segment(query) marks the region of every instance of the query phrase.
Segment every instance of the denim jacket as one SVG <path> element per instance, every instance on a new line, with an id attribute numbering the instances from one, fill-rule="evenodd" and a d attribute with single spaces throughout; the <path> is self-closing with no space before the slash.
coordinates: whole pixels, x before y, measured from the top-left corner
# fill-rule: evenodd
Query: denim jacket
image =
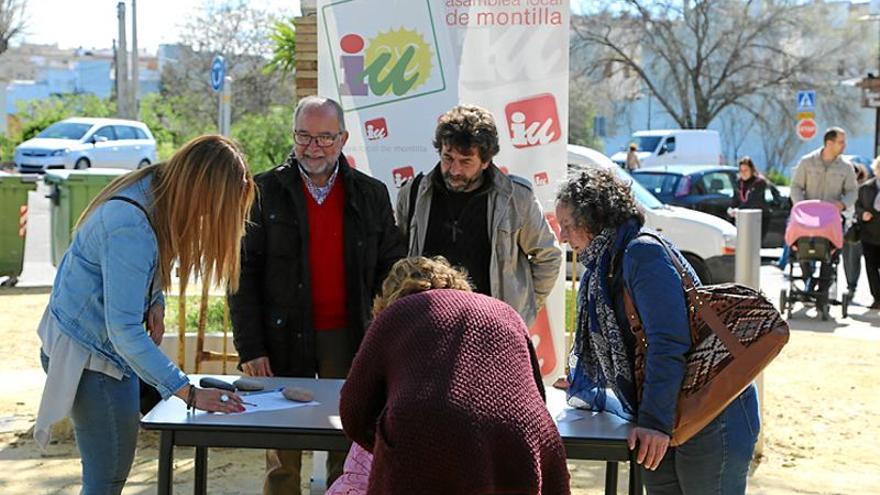
<path id="1" fill-rule="evenodd" d="M 637 425 L 672 434 L 679 392 L 684 378 L 687 354 L 691 345 L 687 304 L 681 280 L 665 248 L 655 239 L 647 236 L 635 237 L 636 232 L 630 232 L 619 262 L 611 262 L 614 266 L 609 283 L 611 291 L 615 294 L 614 309 L 619 324 L 630 346 L 635 346 L 626 316 L 623 299 L 623 286 L 629 289 L 643 325 L 648 343 L 646 361 L 645 380 L 636 418 Z M 670 245 L 673 252 L 698 286 L 702 285 L 694 270 L 676 248 Z"/>
<path id="2" fill-rule="evenodd" d="M 144 316 L 151 303 L 165 304 L 161 291 L 155 291 L 148 299 L 147 294 L 156 272 L 158 257 L 157 240 L 148 220 L 140 209 L 123 201 L 113 200 L 100 205 L 76 231 L 71 244 L 59 264 L 48 307 L 65 334 L 89 351 L 117 365 L 127 377 L 133 372 L 167 398 L 189 382 L 186 375 L 173 364 L 151 340 L 144 327 Z M 151 211 L 152 195 L 149 187 L 153 179 L 151 174 L 116 194 L 130 198 L 142 205 L 147 211 Z"/>

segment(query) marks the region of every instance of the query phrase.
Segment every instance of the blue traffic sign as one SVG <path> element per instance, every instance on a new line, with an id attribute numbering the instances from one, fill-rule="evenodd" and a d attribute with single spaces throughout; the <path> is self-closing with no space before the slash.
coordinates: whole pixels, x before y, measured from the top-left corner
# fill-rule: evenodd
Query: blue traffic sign
<path id="1" fill-rule="evenodd" d="M 813 90 L 806 90 L 802 91 L 797 91 L 797 107 L 798 111 L 810 111 L 815 109 L 816 103 L 816 92 Z"/>
<path id="2" fill-rule="evenodd" d="M 211 66 L 211 71 L 210 76 L 212 89 L 216 92 L 221 91 L 223 87 L 226 71 L 226 66 L 224 58 L 220 55 L 214 56 Z"/>

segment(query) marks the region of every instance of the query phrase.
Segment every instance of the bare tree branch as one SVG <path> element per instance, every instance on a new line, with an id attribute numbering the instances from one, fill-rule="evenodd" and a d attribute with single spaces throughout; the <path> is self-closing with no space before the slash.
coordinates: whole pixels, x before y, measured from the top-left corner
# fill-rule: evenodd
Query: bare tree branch
<path id="1" fill-rule="evenodd" d="M 26 26 L 24 14 L 26 6 L 26 0 L 0 0 L 0 55 L 8 49 L 10 41 L 18 35 L 22 34 Z"/>

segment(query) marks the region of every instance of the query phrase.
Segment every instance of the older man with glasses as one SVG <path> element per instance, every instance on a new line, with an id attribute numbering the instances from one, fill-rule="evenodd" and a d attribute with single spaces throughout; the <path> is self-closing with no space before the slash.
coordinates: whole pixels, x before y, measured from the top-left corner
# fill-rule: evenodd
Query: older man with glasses
<path id="1" fill-rule="evenodd" d="M 256 177 L 260 192 L 250 216 L 250 224 L 242 246 L 240 290 L 228 299 L 241 371 L 252 376 L 275 376 L 344 378 L 367 328 L 373 299 L 392 264 L 405 255 L 405 245 L 395 225 L 389 194 L 383 183 L 351 168 L 341 152 L 348 138 L 341 106 L 331 99 L 314 96 L 301 99 L 294 114 L 294 150 L 283 164 Z M 301 451 L 271 450 L 267 452 L 267 473 L 262 492 L 266 494 L 300 494 Z M 330 452 L 327 463 L 328 485 L 341 474 L 346 452 Z"/>

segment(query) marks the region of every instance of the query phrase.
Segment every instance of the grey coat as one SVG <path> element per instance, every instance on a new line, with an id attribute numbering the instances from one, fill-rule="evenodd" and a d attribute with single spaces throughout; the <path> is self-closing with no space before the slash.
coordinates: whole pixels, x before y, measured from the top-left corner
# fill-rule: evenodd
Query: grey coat
<path id="1" fill-rule="evenodd" d="M 556 238 L 543 215 L 542 209 L 528 182 L 518 177 L 506 175 L 496 168 L 494 172 L 494 182 L 488 198 L 488 221 L 491 246 L 490 277 L 490 292 L 492 296 L 505 302 L 514 308 L 529 326 L 534 323 L 538 310 L 543 306 L 559 275 L 563 255 Z M 405 237 L 409 237 L 409 256 L 420 255 L 423 251 L 430 212 L 433 184 L 433 170 L 420 180 L 413 214 L 408 224 L 412 179 L 404 184 L 398 193 L 396 213 L 398 225 Z"/>
<path id="2" fill-rule="evenodd" d="M 856 200 L 858 187 L 853 166 L 840 156 L 830 163 L 826 164 L 821 156 L 822 147 L 802 157 L 800 161 L 794 170 L 791 185 L 791 197 L 793 204 L 806 200 L 819 200 L 831 202 L 841 202 L 845 204 L 847 210 L 852 210 Z"/>

